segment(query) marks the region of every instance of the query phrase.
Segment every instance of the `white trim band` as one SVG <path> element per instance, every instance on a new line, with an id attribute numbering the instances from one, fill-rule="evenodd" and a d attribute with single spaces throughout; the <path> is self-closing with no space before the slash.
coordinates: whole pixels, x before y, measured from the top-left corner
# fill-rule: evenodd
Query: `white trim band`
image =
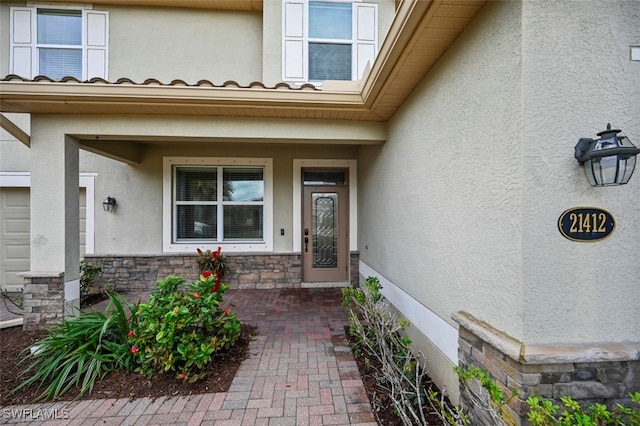
<path id="1" fill-rule="evenodd" d="M 378 273 L 372 268 L 362 261 L 359 261 L 359 272 L 365 278 L 371 276 L 377 278 L 382 286 L 381 294 L 397 309 L 401 312 L 403 316 L 438 348 L 454 365 L 458 365 L 458 330 L 401 289 Z"/>

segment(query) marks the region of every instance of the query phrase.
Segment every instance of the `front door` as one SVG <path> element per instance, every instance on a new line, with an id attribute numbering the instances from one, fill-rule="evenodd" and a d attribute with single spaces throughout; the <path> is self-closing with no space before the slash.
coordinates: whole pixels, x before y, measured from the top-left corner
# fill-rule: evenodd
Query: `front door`
<path id="1" fill-rule="evenodd" d="M 337 184 L 321 180 L 309 180 L 305 179 L 303 195 L 303 217 L 302 244 L 303 282 L 343 282 L 348 281 L 349 273 L 349 262 L 348 243 L 349 239 L 348 224 L 348 187 L 344 178 Z M 338 173 L 346 177 L 346 172 L 342 171 Z M 318 176 L 318 172 L 313 171 L 313 176 Z M 333 176 L 336 172 L 327 172 Z"/>

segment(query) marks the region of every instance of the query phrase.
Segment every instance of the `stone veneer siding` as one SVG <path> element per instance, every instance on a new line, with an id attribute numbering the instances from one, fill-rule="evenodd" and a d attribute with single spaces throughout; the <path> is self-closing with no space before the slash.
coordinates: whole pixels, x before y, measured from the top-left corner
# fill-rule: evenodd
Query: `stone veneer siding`
<path id="1" fill-rule="evenodd" d="M 51 325 L 60 323 L 64 320 L 65 293 L 64 273 L 55 273 L 27 272 L 19 274 L 24 280 L 24 286 L 23 295 L 24 299 L 23 314 L 23 329 L 28 331 L 41 329 Z"/>
<path id="2" fill-rule="evenodd" d="M 161 255 L 86 255 L 85 258 L 90 264 L 102 267 L 102 275 L 94 282 L 94 287 L 103 286 L 119 292 L 152 290 L 156 281 L 170 275 L 184 275 L 187 282 L 198 279 L 198 274 L 194 264 L 197 255 L 173 254 L 163 254 Z M 253 289 L 298 288 L 302 286 L 301 254 L 224 254 L 230 272 L 222 281 L 234 289 Z M 359 253 L 355 252 L 350 254 L 350 284 L 358 286 L 358 275 Z"/>
<path id="3" fill-rule="evenodd" d="M 535 345 L 527 346 L 462 311 L 452 316 L 459 325 L 459 366 L 464 367 L 474 366 L 486 369 L 508 397 L 514 389 L 520 396 L 511 400 L 506 409 L 508 415 L 519 425 L 527 424 L 528 405 L 525 399 L 538 395 L 561 406 L 560 396 L 569 396 L 581 403 L 605 403 L 611 406 L 620 402 L 630 407 L 628 393 L 640 391 L 640 343 L 577 345 Z M 469 414 L 473 424 L 492 424 L 487 413 L 471 404 L 469 399 L 461 387 L 461 405 Z"/>

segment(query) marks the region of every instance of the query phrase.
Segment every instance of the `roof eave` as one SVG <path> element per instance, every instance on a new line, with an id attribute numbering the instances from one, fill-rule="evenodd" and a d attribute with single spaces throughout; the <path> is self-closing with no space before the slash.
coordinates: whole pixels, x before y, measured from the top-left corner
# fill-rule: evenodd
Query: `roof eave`
<path id="1" fill-rule="evenodd" d="M 209 115 L 289 117 L 293 114 L 299 116 L 306 111 L 313 115 L 321 113 L 329 114 L 350 113 L 371 116 L 370 111 L 365 107 L 360 92 L 342 92 L 309 90 L 271 89 L 256 87 L 193 87 L 154 85 L 136 85 L 100 84 L 23 81 L 2 81 L 0 87 L 2 92 L 1 107 L 2 112 L 19 113 L 48 113 L 71 114 L 85 113 L 100 114 L 126 113 L 147 114 Z"/>
<path id="2" fill-rule="evenodd" d="M 152 80 L 139 85 L 123 78 L 116 84 L 103 81 L 88 82 L 66 81 L 24 81 L 20 78 L 0 81 L 0 112 L 42 113 L 141 114 L 214 115 L 227 116 L 332 119 L 387 122 L 487 1 L 485 0 L 403 0 L 400 5 L 394 20 L 371 70 L 360 84 L 348 85 L 335 85 L 335 90 L 328 90 L 330 83 L 320 91 L 309 85 L 294 89 L 285 83 L 268 89 L 257 82 L 243 88 L 236 84 L 188 86 L 180 83 L 164 85 Z"/>

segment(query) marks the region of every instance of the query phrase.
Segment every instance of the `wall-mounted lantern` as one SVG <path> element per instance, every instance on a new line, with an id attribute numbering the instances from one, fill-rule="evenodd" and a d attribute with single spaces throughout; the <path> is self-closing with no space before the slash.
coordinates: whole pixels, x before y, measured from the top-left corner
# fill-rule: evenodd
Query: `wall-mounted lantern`
<path id="1" fill-rule="evenodd" d="M 116 204 L 116 199 L 110 196 L 108 196 L 103 202 L 103 209 L 108 212 L 112 212 L 115 208 Z"/>
<path id="2" fill-rule="evenodd" d="M 634 171 L 636 163 L 636 156 L 640 151 L 626 136 L 616 136 L 622 130 L 612 129 L 609 123 L 606 130 L 598 133 L 599 139 L 581 138 L 575 148 L 575 157 L 583 167 L 587 178 L 591 186 L 610 186 L 627 184 Z"/>

